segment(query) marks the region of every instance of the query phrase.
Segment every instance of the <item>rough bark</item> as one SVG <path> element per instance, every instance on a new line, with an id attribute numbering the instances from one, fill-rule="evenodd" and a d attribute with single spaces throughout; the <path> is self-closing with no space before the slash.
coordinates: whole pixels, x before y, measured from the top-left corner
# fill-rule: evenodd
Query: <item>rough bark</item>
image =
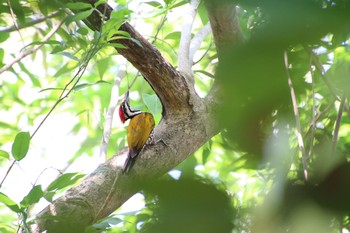
<path id="1" fill-rule="evenodd" d="M 121 173 L 121 169 L 126 157 L 127 150 L 123 149 L 109 160 L 97 167 L 95 171 L 88 176 L 78 185 L 70 189 L 61 197 L 56 200 L 39 213 L 35 222 L 32 226 L 32 232 L 81 232 L 87 226 L 102 218 L 107 216 L 119 207 L 134 194 L 142 188 L 142 183 L 147 180 L 159 177 L 183 161 L 220 130 L 215 121 L 214 113 L 216 101 L 215 95 L 218 91 L 212 91 L 206 99 L 200 99 L 192 88 L 188 86 L 187 80 L 166 61 L 155 47 L 146 40 L 128 23 L 124 23 L 120 29 L 128 32 L 132 37 L 142 43 L 142 48 L 131 40 L 123 40 L 113 41 L 123 44 L 127 49 L 118 49 L 119 53 L 128 59 L 142 74 L 158 95 L 163 105 L 163 118 L 154 131 L 155 144 L 147 145 L 140 154 L 131 172 L 126 175 Z M 99 30 L 101 20 L 96 13 L 89 18 L 89 26 L 95 30 Z M 101 12 L 106 12 L 107 19 L 111 11 L 110 7 L 101 5 Z M 83 0 L 92 3 L 96 1 Z"/>

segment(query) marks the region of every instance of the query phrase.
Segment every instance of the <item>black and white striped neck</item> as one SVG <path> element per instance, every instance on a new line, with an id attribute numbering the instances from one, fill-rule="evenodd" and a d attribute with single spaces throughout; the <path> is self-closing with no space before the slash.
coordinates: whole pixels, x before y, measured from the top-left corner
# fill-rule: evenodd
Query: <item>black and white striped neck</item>
<path id="1" fill-rule="evenodd" d="M 128 102 L 126 101 L 125 100 L 122 104 L 122 109 L 124 113 L 126 121 L 128 119 L 134 118 L 133 117 L 142 113 L 142 111 L 138 110 L 136 110 L 132 109 Z"/>

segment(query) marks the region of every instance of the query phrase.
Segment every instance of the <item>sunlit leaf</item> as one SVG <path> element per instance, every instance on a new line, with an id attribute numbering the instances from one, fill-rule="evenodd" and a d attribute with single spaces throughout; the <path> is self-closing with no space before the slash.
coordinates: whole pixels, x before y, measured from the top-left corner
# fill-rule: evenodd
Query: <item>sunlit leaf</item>
<path id="1" fill-rule="evenodd" d="M 77 67 L 78 67 L 79 63 L 77 61 L 73 60 L 70 61 L 63 65 L 62 66 L 54 75 L 55 78 L 57 78 L 64 74 L 69 72 L 73 70 Z"/>
<path id="2" fill-rule="evenodd" d="M 172 32 L 166 35 L 164 39 L 173 40 L 179 40 L 181 36 L 181 32 L 179 31 L 174 31 L 176 32 Z"/>
<path id="3" fill-rule="evenodd" d="M 36 41 L 29 44 L 22 48 L 22 50 L 23 50 L 28 47 L 30 46 L 39 45 L 54 45 L 61 44 L 61 42 L 54 40 L 50 40 L 48 41 Z"/>
<path id="4" fill-rule="evenodd" d="M 79 2 L 75 2 L 73 3 L 68 3 L 67 2 L 66 7 L 72 10 L 78 10 L 91 9 L 92 7 L 92 5 L 87 3 Z"/>
<path id="5" fill-rule="evenodd" d="M 142 98 L 147 107 L 151 112 L 153 115 L 157 115 L 160 114 L 161 110 L 161 104 L 156 94 L 152 95 L 151 95 L 143 93 L 142 96 Z"/>
<path id="6" fill-rule="evenodd" d="M 107 0 L 98 0 L 95 4 L 94 2 L 94 6 L 97 7 L 102 4 L 107 2 Z"/>
<path id="7" fill-rule="evenodd" d="M 47 191 L 56 191 L 67 187 L 74 184 L 80 179 L 86 175 L 79 173 L 65 173 L 60 176 L 48 186 Z"/>
<path id="8" fill-rule="evenodd" d="M 93 9 L 91 9 L 89 10 L 83 11 L 73 15 L 69 16 L 66 21 L 66 24 L 69 24 L 74 21 L 78 21 L 83 20 L 90 16 L 93 11 Z"/>
<path id="9" fill-rule="evenodd" d="M 80 83 L 82 84 L 77 84 L 76 87 L 75 85 L 73 89 L 76 91 L 78 91 L 87 87 L 91 86 L 93 84 L 87 83 Z"/>
<path id="10" fill-rule="evenodd" d="M 159 2 L 155 1 L 151 1 L 147 2 L 143 2 L 146 4 L 156 8 L 162 8 L 163 7 Z"/>
<path id="11" fill-rule="evenodd" d="M 19 161 L 25 157 L 28 151 L 30 142 L 30 136 L 29 132 L 21 132 L 16 135 L 13 145 L 12 143 L 12 154 L 15 159 L 15 160 Z"/>
<path id="12" fill-rule="evenodd" d="M 104 58 L 106 59 L 102 59 L 97 62 L 97 66 L 100 80 L 101 79 L 103 79 L 103 77 L 108 68 L 109 63 L 110 65 L 110 59 L 108 58 Z"/>
<path id="13" fill-rule="evenodd" d="M 197 73 L 201 73 L 209 77 L 214 79 L 215 77 L 216 76 L 204 70 L 195 70 L 192 72 Z"/>
<path id="14" fill-rule="evenodd" d="M 59 54 L 69 58 L 75 61 L 79 62 L 80 60 L 75 56 L 71 53 L 67 52 L 60 52 Z"/>
<path id="15" fill-rule="evenodd" d="M 17 203 L 15 202 L 6 195 L 4 193 L 0 192 L 0 203 L 3 203 L 4 204 L 13 211 L 18 213 L 22 211 L 21 210 Z"/>
<path id="16" fill-rule="evenodd" d="M 93 227 L 101 230 L 103 229 L 106 230 L 122 222 L 123 222 L 123 220 L 119 218 L 115 217 L 109 217 L 105 219 L 104 219 L 101 221 L 93 225 Z"/>
<path id="17" fill-rule="evenodd" d="M 9 159 L 10 158 L 9 153 L 3 150 L 0 150 L 0 157 L 7 159 Z"/>
<path id="18" fill-rule="evenodd" d="M 43 197 L 44 193 L 42 190 L 41 185 L 35 185 L 30 191 L 23 199 L 20 203 L 20 204 L 22 208 L 26 208 L 30 206 L 31 205 L 38 203 L 41 198 Z"/>
<path id="19" fill-rule="evenodd" d="M 78 33 L 85 36 L 86 35 L 90 32 L 89 31 L 86 27 L 79 27 L 79 29 L 77 31 Z"/>

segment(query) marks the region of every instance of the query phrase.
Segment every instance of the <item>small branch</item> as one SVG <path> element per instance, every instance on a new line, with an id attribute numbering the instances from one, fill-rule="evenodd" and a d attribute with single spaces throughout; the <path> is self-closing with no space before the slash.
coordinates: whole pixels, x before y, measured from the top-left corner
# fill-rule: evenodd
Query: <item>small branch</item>
<path id="1" fill-rule="evenodd" d="M 14 25 L 15 29 L 13 30 L 17 30 L 20 37 L 23 42 L 23 38 L 22 35 L 19 30 L 15 15 L 12 8 L 10 0 L 7 0 L 7 4 L 10 12 L 10 14 L 14 23 Z"/>
<path id="2" fill-rule="evenodd" d="M 158 37 L 158 35 L 160 31 L 164 25 L 165 21 L 166 23 L 167 15 L 164 15 L 162 18 L 162 19 L 159 24 L 157 28 L 157 30 L 155 36 L 154 36 L 152 41 L 151 43 L 153 44 L 157 41 Z"/>
<path id="3" fill-rule="evenodd" d="M 0 184 L 0 188 L 1 188 L 9 173 L 12 169 L 12 168 L 14 165 L 16 161 L 17 160 L 14 160 L 8 169 L 5 175 Z"/>
<path id="4" fill-rule="evenodd" d="M 43 45 L 44 44 L 39 44 L 41 45 L 37 45 L 34 49 L 27 50 L 23 52 L 11 62 L 7 64 L 2 68 L 0 70 L 0 74 L 12 67 L 15 64 L 20 61 L 24 58 L 38 51 Z M 64 18 L 61 22 L 46 35 L 41 42 L 47 42 L 57 31 L 63 24 L 64 23 L 66 18 Z"/>
<path id="5" fill-rule="evenodd" d="M 5 27 L 1 29 L 0 28 L 0 33 L 7 32 L 11 32 L 25 28 L 30 27 L 34 25 L 38 24 L 48 19 L 53 18 L 61 14 L 63 12 L 61 11 L 56 11 L 44 17 L 39 17 L 33 20 L 20 25 L 15 24 L 11 26 Z"/>
<path id="6" fill-rule="evenodd" d="M 294 93 L 294 89 L 289 71 L 289 66 L 287 53 L 285 50 L 284 55 L 284 59 L 286 72 L 291 96 L 294 114 L 297 128 L 297 136 L 299 148 L 302 154 L 302 160 L 303 164 L 304 176 L 305 181 L 309 180 L 308 179 L 307 164 L 307 156 L 305 150 L 302 134 L 302 132 L 300 120 L 295 92 Z"/>
<path id="7" fill-rule="evenodd" d="M 345 103 L 346 97 L 345 93 L 344 95 L 343 93 L 340 104 L 337 117 L 335 126 L 333 134 L 332 143 L 332 154 L 335 155 L 337 142 L 338 140 L 339 131 L 341 123 L 342 116 Z"/>
<path id="8" fill-rule="evenodd" d="M 191 1 L 183 18 L 184 18 L 184 23 L 182 28 L 179 48 L 178 57 L 178 69 L 181 73 L 186 74 L 186 77 L 190 77 L 193 78 L 193 74 L 192 69 L 193 60 L 190 60 L 190 52 L 191 36 L 193 24 L 197 11 L 198 6 L 200 2 L 200 0 L 191 0 Z"/>
<path id="9" fill-rule="evenodd" d="M 194 55 L 198 50 L 201 44 L 206 37 L 210 34 L 212 30 L 211 29 L 210 23 L 207 23 L 194 37 L 191 41 L 190 49 L 189 60 L 191 63 L 192 65 L 194 62 Z"/>
<path id="10" fill-rule="evenodd" d="M 100 147 L 100 156 L 101 160 L 105 161 L 107 157 L 107 152 L 112 128 L 113 116 L 116 108 L 117 108 L 119 97 L 119 87 L 121 79 L 125 76 L 125 65 L 120 65 L 120 68 L 118 73 L 114 81 L 113 88 L 112 86 L 110 101 L 108 109 L 106 113 L 104 128 L 103 134 Z"/>

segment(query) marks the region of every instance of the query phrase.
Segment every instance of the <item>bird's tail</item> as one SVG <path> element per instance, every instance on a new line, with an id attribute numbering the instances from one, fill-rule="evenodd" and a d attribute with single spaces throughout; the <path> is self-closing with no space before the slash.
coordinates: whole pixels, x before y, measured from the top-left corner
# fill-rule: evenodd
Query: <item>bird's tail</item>
<path id="1" fill-rule="evenodd" d="M 127 159 L 126 159 L 124 164 L 122 173 L 125 174 L 127 174 L 133 166 L 135 162 L 137 156 L 139 152 L 140 151 L 130 150 L 129 151 L 127 157 Z"/>

